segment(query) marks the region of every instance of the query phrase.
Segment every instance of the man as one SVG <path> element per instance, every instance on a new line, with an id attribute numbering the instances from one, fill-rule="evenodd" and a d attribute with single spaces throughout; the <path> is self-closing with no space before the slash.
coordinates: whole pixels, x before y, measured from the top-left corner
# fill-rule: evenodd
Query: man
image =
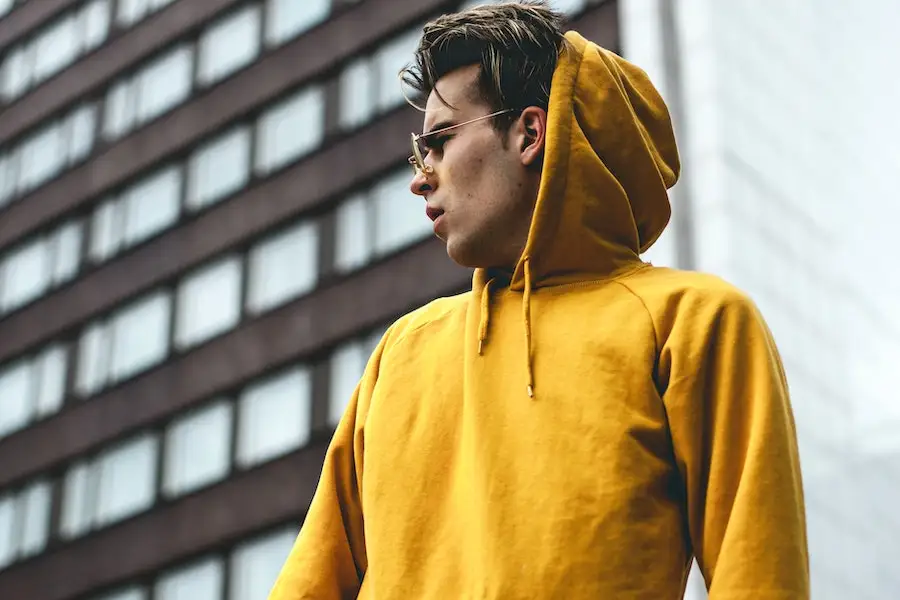
<path id="1" fill-rule="evenodd" d="M 774 342 L 759 312 L 745 295 L 716 277 L 649 266 L 638 258 L 661 234 L 671 214 L 666 190 L 676 182 L 680 163 L 665 103 L 640 69 L 572 32 L 561 34 L 560 17 L 539 3 L 487 6 L 440 18 L 427 25 L 407 80 L 427 96 L 423 135 L 415 137 L 413 192 L 422 197 L 452 260 L 475 269 L 472 292 L 437 300 L 395 322 L 376 349 L 330 445 L 317 491 L 298 539 L 269 598 L 277 600 L 349 598 L 406 599 L 681 598 L 692 557 L 696 558 L 713 599 L 792 599 L 809 597 L 807 546 L 798 453 L 786 382 Z"/>

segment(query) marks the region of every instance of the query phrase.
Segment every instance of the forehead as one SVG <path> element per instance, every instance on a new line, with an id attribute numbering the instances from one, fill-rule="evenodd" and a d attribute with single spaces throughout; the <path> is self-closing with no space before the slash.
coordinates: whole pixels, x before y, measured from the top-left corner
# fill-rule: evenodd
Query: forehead
<path id="1" fill-rule="evenodd" d="M 479 108 L 482 103 L 478 93 L 478 77 L 481 69 L 477 64 L 456 69 L 446 74 L 437 81 L 427 100 L 426 106 L 425 121 L 426 130 L 434 123 L 450 119 L 460 119 Z M 442 102 L 441 97 L 446 103 Z"/>

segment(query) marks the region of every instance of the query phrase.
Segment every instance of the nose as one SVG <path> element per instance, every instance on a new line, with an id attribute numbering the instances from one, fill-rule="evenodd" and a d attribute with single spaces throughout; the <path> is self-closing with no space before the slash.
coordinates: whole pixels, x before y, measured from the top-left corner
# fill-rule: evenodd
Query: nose
<path id="1" fill-rule="evenodd" d="M 436 189 L 435 175 L 432 169 L 425 169 L 430 171 L 430 173 L 423 172 L 422 170 L 417 170 L 410 184 L 410 190 L 414 195 L 425 196 L 427 193 L 432 192 Z"/>

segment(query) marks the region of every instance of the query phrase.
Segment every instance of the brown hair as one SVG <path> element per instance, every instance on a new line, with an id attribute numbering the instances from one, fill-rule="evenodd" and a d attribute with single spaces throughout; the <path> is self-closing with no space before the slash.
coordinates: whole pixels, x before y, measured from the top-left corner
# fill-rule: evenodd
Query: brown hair
<path id="1" fill-rule="evenodd" d="M 495 111 L 508 108 L 523 109 L 531 105 L 548 109 L 551 81 L 559 55 L 565 45 L 562 28 L 563 15 L 549 8 L 544 0 L 527 0 L 521 2 L 479 6 L 460 12 L 441 16 L 425 25 L 415 56 L 415 64 L 400 72 L 402 81 L 424 97 L 429 96 L 439 78 L 458 68 L 475 64 L 480 65 L 477 94 Z M 503 130 L 515 119 L 493 119 L 496 128 Z M 438 93 L 438 98 L 452 108 Z"/>

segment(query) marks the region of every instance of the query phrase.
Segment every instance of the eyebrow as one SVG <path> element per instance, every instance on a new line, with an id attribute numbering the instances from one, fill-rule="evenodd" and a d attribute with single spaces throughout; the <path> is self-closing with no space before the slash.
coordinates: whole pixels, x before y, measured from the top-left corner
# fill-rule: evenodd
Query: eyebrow
<path id="1" fill-rule="evenodd" d="M 424 138 L 431 135 L 436 132 L 442 129 L 455 125 L 455 122 L 452 120 L 443 120 L 433 125 L 431 129 L 420 136 L 420 137 Z"/>

